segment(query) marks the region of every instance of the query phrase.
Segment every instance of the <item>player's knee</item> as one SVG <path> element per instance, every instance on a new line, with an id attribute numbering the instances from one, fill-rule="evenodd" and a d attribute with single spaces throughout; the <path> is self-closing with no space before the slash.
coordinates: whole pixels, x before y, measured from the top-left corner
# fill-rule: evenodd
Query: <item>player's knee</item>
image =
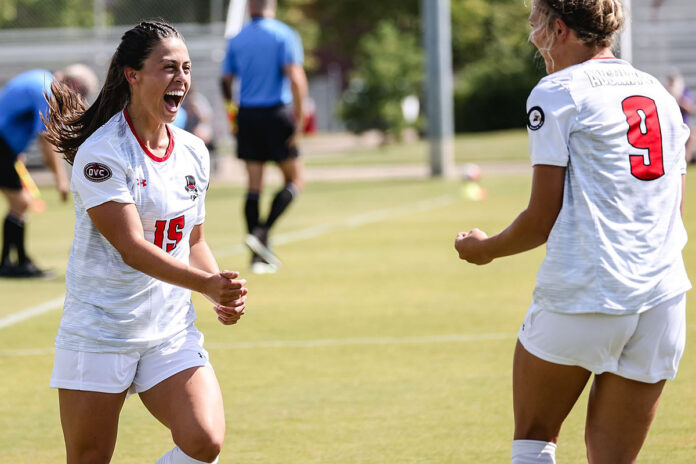
<path id="1" fill-rule="evenodd" d="M 184 453 L 193 458 L 205 462 L 212 462 L 221 452 L 224 441 L 224 430 L 216 430 L 201 428 L 190 428 L 174 436 L 174 441 Z"/>
<path id="2" fill-rule="evenodd" d="M 525 421 L 516 421 L 514 435 L 516 439 L 548 441 L 552 441 L 557 438 L 559 432 L 559 428 L 542 420 L 533 418 Z"/>
<path id="3" fill-rule="evenodd" d="M 9 203 L 9 212 L 15 216 L 22 218 L 28 210 L 31 203 L 31 197 L 24 195 L 17 195 L 12 198 Z"/>
<path id="4" fill-rule="evenodd" d="M 113 452 L 113 449 L 107 449 L 95 447 L 91 447 L 72 452 L 68 457 L 68 462 L 72 462 L 82 464 L 108 464 L 111 460 Z"/>
<path id="5" fill-rule="evenodd" d="M 585 438 L 587 461 L 591 464 L 632 464 L 636 462 L 641 446 L 635 443 L 627 444 L 618 439 L 616 440 L 607 440 L 606 433 L 602 436 L 586 431 Z"/>

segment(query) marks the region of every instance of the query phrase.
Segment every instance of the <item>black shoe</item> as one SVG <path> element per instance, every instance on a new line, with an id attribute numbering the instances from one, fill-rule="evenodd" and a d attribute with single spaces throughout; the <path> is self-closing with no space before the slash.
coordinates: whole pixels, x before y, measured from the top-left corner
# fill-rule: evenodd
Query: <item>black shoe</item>
<path id="1" fill-rule="evenodd" d="M 16 265 L 2 266 L 0 268 L 0 277 L 15 278 L 39 278 L 48 279 L 54 277 L 55 273 L 50 270 L 45 270 L 38 268 L 32 261 L 25 261 L 24 263 Z"/>
<path id="2" fill-rule="evenodd" d="M 252 252 L 260 256 L 265 262 L 274 266 L 277 268 L 281 265 L 280 261 L 270 248 L 268 245 L 268 229 L 259 227 L 258 227 L 245 237 L 245 243 Z"/>
<path id="3" fill-rule="evenodd" d="M 13 270 L 15 266 L 14 266 L 10 264 L 4 264 L 0 265 L 0 277 L 9 277 Z"/>

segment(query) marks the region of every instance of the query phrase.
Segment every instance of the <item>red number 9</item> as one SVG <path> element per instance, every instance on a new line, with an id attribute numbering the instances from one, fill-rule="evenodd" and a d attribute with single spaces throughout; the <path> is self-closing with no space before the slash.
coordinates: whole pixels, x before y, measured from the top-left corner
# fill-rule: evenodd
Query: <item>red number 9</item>
<path id="1" fill-rule="evenodd" d="M 645 164 L 644 156 L 629 154 L 632 175 L 641 180 L 654 180 L 664 175 L 663 153 L 661 129 L 655 101 L 647 97 L 641 96 L 631 96 L 622 101 L 622 107 L 629 126 L 627 137 L 630 144 L 635 148 L 648 150 L 649 163 Z"/>

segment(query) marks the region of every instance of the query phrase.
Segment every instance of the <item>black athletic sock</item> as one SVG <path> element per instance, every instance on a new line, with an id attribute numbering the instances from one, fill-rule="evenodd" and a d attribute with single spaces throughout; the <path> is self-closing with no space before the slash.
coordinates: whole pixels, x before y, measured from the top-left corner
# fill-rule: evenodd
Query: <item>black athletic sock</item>
<path id="1" fill-rule="evenodd" d="M 260 196 L 258 192 L 247 191 L 247 195 L 244 209 L 248 232 L 251 233 L 259 224 L 259 200 Z"/>
<path id="2" fill-rule="evenodd" d="M 24 247 L 24 239 L 25 225 L 24 221 L 11 214 L 8 214 L 5 219 L 3 226 L 3 241 L 2 254 L 0 257 L 0 263 L 9 263 L 10 253 L 13 248 L 15 249 L 17 253 L 18 263 L 23 263 L 26 259 L 26 255 Z"/>
<path id="3" fill-rule="evenodd" d="M 25 249 L 25 245 L 26 225 L 25 221 L 20 221 L 18 226 L 17 239 L 16 244 L 17 248 L 18 264 L 23 264 L 30 260 L 27 255 Z"/>
<path id="4" fill-rule="evenodd" d="M 268 218 L 265 225 L 267 229 L 270 229 L 274 223 L 288 207 L 293 200 L 297 193 L 296 187 L 292 183 L 288 183 L 279 191 L 278 191 L 273 200 Z"/>

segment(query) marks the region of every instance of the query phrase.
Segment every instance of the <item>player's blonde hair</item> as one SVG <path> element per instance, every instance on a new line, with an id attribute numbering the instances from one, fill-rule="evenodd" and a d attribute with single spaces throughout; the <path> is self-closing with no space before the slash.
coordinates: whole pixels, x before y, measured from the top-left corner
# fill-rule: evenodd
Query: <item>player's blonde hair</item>
<path id="1" fill-rule="evenodd" d="M 530 36 L 540 32 L 546 39 L 546 43 L 541 44 L 544 49 L 550 49 L 554 43 L 553 26 L 556 19 L 561 19 L 568 27 L 574 31 L 579 39 L 588 46 L 601 48 L 611 47 L 617 34 L 623 28 L 626 13 L 622 0 L 531 0 L 532 7 L 537 10 L 537 22 Z"/>

